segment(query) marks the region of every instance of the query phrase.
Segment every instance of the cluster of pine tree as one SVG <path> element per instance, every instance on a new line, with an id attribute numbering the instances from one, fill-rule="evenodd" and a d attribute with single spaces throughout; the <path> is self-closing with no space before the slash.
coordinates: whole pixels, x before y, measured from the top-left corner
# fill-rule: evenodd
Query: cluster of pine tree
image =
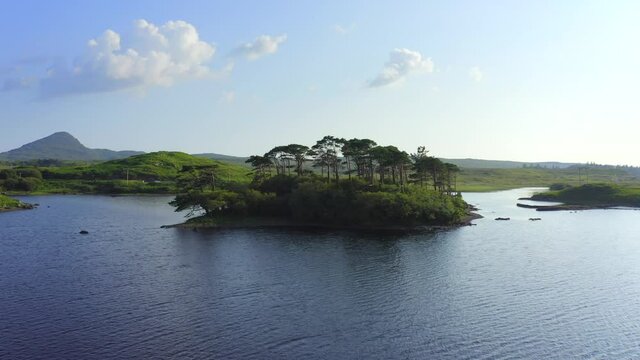
<path id="1" fill-rule="evenodd" d="M 326 136 L 310 147 L 297 144 L 277 146 L 263 155 L 253 155 L 246 161 L 252 165 L 253 180 L 251 184 L 228 184 L 216 186 L 216 171 L 215 167 L 192 169 L 186 172 L 180 183 L 181 192 L 172 203 L 177 211 L 188 210 L 188 216 L 199 214 L 205 218 L 262 217 L 277 217 L 310 224 L 326 224 L 342 226 L 414 225 L 425 224 L 454 224 L 466 214 L 467 206 L 455 189 L 457 167 L 428 155 L 425 148 L 421 147 L 412 155 L 393 146 L 378 146 L 374 141 L 367 139 L 355 139 L 347 140 L 330 136 Z"/>

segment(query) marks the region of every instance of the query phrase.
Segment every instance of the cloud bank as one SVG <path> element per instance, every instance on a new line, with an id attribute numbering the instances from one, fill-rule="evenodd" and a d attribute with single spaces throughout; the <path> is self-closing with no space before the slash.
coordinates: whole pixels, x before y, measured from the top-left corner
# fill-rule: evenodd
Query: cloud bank
<path id="1" fill-rule="evenodd" d="M 5 79 L 0 88 L 0 92 L 7 92 L 26 89 L 32 87 L 35 82 L 35 78 L 9 78 Z"/>
<path id="2" fill-rule="evenodd" d="M 403 79 L 410 74 L 416 72 L 424 72 L 431 73 L 434 69 L 434 64 L 431 58 L 424 58 L 419 52 L 410 50 L 405 48 L 395 48 L 389 55 L 389 59 L 382 70 L 377 76 L 377 77 L 369 82 L 369 87 L 383 87 L 397 82 Z"/>
<path id="3" fill-rule="evenodd" d="M 159 27 L 145 20 L 136 20 L 133 31 L 126 39 L 113 30 L 107 30 L 99 37 L 88 42 L 85 56 L 76 61 L 70 69 L 64 65 L 56 65 L 49 69 L 47 76 L 40 81 L 41 96 L 46 98 L 78 93 L 113 91 L 128 88 L 147 86 L 168 86 L 179 80 L 190 78 L 202 78 L 211 74 L 211 69 L 206 65 L 212 58 L 216 50 L 215 46 L 201 40 L 195 27 L 184 21 L 169 21 Z"/>
<path id="4" fill-rule="evenodd" d="M 244 44 L 235 49 L 233 53 L 235 55 L 244 57 L 249 60 L 255 60 L 267 55 L 273 54 L 277 52 L 280 45 L 286 41 L 288 35 L 285 34 L 277 36 L 261 35 L 252 41 Z"/>
<path id="5" fill-rule="evenodd" d="M 478 82 L 482 81 L 484 75 L 482 71 L 481 71 L 479 67 L 471 67 L 469 71 L 469 75 L 472 80 L 476 82 Z"/>

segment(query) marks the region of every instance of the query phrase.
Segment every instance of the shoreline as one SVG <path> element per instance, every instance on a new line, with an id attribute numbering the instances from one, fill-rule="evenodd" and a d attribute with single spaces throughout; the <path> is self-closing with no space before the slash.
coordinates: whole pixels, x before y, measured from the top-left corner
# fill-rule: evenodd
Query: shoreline
<path id="1" fill-rule="evenodd" d="M 13 212 L 13 211 L 30 210 L 37 208 L 37 205 L 26 203 L 22 203 L 22 201 L 19 205 L 11 207 L 4 207 L 0 208 L 0 213 Z"/>
<path id="2" fill-rule="evenodd" d="M 529 209 L 534 209 L 537 211 L 573 211 L 592 210 L 621 209 L 640 210 L 640 207 L 636 207 L 627 205 L 599 204 L 566 204 L 544 205 L 533 205 L 520 203 L 516 203 L 516 206 L 519 207 Z M 529 198 L 520 198 L 517 200 L 522 200 L 544 202 L 558 202 L 556 201 L 551 201 Z"/>
<path id="3" fill-rule="evenodd" d="M 36 208 L 34 207 L 15 207 L 13 208 L 0 208 L 0 213 L 5 213 L 17 211 L 26 210 L 32 210 Z"/>
<path id="4" fill-rule="evenodd" d="M 178 224 L 164 225 L 160 228 L 167 229 L 175 228 L 182 229 L 190 229 L 196 231 L 199 229 L 215 229 L 219 230 L 232 229 L 278 228 L 299 229 L 317 229 L 336 230 L 359 231 L 399 231 L 406 232 L 417 231 L 421 232 L 426 231 L 436 231 L 449 230 L 461 227 L 476 225 L 471 222 L 484 216 L 472 211 L 458 223 L 449 225 L 381 225 L 377 226 L 355 225 L 335 225 L 319 223 L 303 222 L 298 222 L 285 218 L 232 218 L 203 221 L 188 221 Z"/>

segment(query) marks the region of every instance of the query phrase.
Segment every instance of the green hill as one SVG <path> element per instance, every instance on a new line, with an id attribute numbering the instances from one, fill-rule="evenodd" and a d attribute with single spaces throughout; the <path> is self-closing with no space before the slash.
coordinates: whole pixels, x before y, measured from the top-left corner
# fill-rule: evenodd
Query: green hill
<path id="1" fill-rule="evenodd" d="M 113 194 L 136 193 L 175 193 L 178 180 L 190 177 L 189 169 L 213 168 L 215 176 L 215 185 L 221 187 L 234 186 L 233 184 L 250 182 L 249 171 L 246 167 L 218 161 L 195 157 L 186 153 L 176 152 L 157 152 L 137 155 L 124 159 L 107 161 L 102 163 L 77 166 L 48 167 L 25 166 L 4 169 L 0 169 L 0 188 L 13 193 L 105 193 Z"/>
<path id="2" fill-rule="evenodd" d="M 91 149 L 86 147 L 78 140 L 70 134 L 66 132 L 58 132 L 51 135 L 27 144 L 20 147 L 0 154 L 0 160 L 15 162 L 43 159 L 68 160 L 81 161 L 100 161 L 125 158 L 132 155 L 141 154 L 141 152 L 131 151 L 115 151 L 104 149 Z"/>
<path id="3" fill-rule="evenodd" d="M 126 180 L 128 175 L 128 180 L 155 181 L 171 181 L 176 179 L 183 168 L 189 166 L 216 166 L 218 174 L 225 180 L 237 182 L 249 182 L 247 168 L 236 165 L 219 161 L 196 157 L 182 152 L 167 152 L 163 151 L 132 156 L 124 159 L 107 161 L 99 164 L 85 166 L 52 168 L 42 169 L 43 179 L 81 179 L 90 180 L 94 179 L 107 180 L 119 179 Z"/>

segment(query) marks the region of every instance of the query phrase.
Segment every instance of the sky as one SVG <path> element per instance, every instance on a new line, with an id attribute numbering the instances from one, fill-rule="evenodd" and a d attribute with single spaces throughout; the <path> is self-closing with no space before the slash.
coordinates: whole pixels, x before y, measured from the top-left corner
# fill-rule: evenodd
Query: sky
<path id="1" fill-rule="evenodd" d="M 209 152 L 242 156 L 264 153 L 274 146 L 292 143 L 311 145 L 327 134 L 345 138 L 367 138 L 411 152 L 423 144 L 432 155 L 448 158 L 474 158 L 531 161 L 558 161 L 640 165 L 640 41 L 640 1 L 400 1 L 143 1 L 0 1 L 0 151 L 5 151 L 58 131 L 69 131 L 88 147 L 119 150 Z"/>

